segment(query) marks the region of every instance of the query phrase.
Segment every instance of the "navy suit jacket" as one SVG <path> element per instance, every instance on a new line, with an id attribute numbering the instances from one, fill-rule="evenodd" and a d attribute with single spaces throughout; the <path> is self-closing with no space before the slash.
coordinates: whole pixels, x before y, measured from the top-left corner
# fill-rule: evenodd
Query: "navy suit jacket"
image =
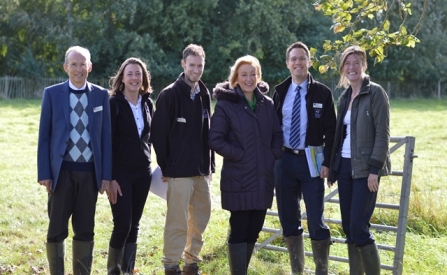
<path id="1" fill-rule="evenodd" d="M 53 180 L 52 189 L 53 193 L 57 184 L 60 171 L 64 156 L 66 152 L 68 142 L 71 128 L 70 123 L 69 84 L 68 80 L 62 83 L 51 86 L 44 89 L 42 103 L 39 132 L 37 157 L 38 175 L 38 181 L 49 179 Z M 112 160 L 111 131 L 109 98 L 107 90 L 99 86 L 87 82 L 87 91 L 88 100 L 87 113 L 89 122 L 88 127 L 98 189 L 101 189 L 101 180 L 111 180 Z"/>

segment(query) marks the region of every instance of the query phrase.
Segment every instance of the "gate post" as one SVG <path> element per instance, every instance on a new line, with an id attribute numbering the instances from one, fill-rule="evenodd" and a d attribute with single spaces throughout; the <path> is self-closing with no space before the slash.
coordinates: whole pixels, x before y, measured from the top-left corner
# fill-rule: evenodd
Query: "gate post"
<path id="1" fill-rule="evenodd" d="M 396 247 L 394 259 L 394 267 L 396 268 L 393 272 L 394 275 L 398 275 L 402 274 L 403 270 L 403 261 L 404 255 L 405 241 L 407 226 L 409 204 L 410 200 L 411 184 L 411 180 L 413 164 L 413 158 L 417 158 L 417 155 L 414 155 L 415 143 L 415 137 L 406 136 L 406 146 L 405 150 L 403 170 L 402 179 L 402 185 L 400 201 L 400 209 L 399 214 L 396 241 Z"/>

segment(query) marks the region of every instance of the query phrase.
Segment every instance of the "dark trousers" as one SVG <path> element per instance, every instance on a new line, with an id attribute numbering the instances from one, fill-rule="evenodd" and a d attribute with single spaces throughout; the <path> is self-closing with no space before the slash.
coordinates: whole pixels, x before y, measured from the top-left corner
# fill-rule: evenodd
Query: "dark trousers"
<path id="1" fill-rule="evenodd" d="M 138 169 L 126 169 L 118 168 L 115 172 L 115 179 L 120 186 L 122 192 L 122 196 L 118 195 L 116 204 L 111 204 L 114 226 L 109 245 L 113 248 L 120 249 L 124 247 L 125 243 L 136 243 L 139 229 L 139 224 L 149 192 L 151 181 L 151 172 L 150 168 Z"/>
<path id="2" fill-rule="evenodd" d="M 369 230 L 370 226 L 369 222 L 374 210 L 378 193 L 369 191 L 367 183 L 367 178 L 353 179 L 351 176 L 351 158 L 342 158 L 338 176 L 338 187 L 342 220 L 342 225 L 346 238 L 346 243 L 354 243 L 358 246 L 362 246 L 374 243 L 375 241 Z"/>
<path id="3" fill-rule="evenodd" d="M 230 224 L 230 233 L 228 243 L 233 244 L 245 243 L 252 244 L 256 243 L 259 236 L 259 233 L 262 229 L 264 222 L 266 214 L 266 210 L 245 210 L 243 211 L 230 211 L 231 214 L 229 222 Z"/>
<path id="4" fill-rule="evenodd" d="M 48 194 L 48 206 L 49 224 L 47 236 L 47 242 L 52 243 L 58 243 L 64 241 L 68 235 L 68 222 L 71 216 L 74 235 L 72 239 L 80 241 L 93 241 L 94 237 L 95 213 L 98 191 L 94 172 L 88 172 L 61 170 L 59 176 L 57 186 L 54 192 Z"/>
<path id="5" fill-rule="evenodd" d="M 275 164 L 275 184 L 278 213 L 282 228 L 284 237 L 297 236 L 303 233 L 300 202 L 303 197 L 307 214 L 307 221 L 310 238 L 316 240 L 321 240 L 330 238 L 330 231 L 323 219 L 324 203 L 324 180 L 318 177 L 312 178 L 309 171 L 306 156 L 296 155 L 286 152 L 281 159 L 277 160 Z"/>

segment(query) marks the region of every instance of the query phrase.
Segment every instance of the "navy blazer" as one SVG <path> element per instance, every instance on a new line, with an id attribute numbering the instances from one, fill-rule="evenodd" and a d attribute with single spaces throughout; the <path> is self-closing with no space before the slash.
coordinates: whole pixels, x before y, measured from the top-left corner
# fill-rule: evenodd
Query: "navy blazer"
<path id="1" fill-rule="evenodd" d="M 53 193 L 57 184 L 61 167 L 69 139 L 70 130 L 69 81 L 67 81 L 45 88 L 43 93 L 39 132 L 37 159 L 38 175 L 38 181 L 49 179 L 53 180 L 52 189 Z M 102 180 L 111 180 L 112 158 L 111 131 L 109 98 L 107 90 L 91 83 L 87 82 L 87 90 L 88 102 L 87 113 L 89 121 L 88 128 L 93 156 L 98 189 L 100 189 Z"/>

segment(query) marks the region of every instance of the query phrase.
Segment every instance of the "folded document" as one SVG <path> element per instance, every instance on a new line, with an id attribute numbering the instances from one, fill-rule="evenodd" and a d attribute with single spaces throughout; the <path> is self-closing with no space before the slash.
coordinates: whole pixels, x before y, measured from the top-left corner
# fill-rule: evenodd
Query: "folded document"
<path id="1" fill-rule="evenodd" d="M 320 174 L 321 167 L 324 160 L 324 156 L 323 151 L 324 147 L 322 146 L 308 146 L 305 150 L 307 162 L 308 164 L 311 177 L 318 177 Z"/>
<path id="2" fill-rule="evenodd" d="M 152 172 L 152 178 L 150 187 L 150 191 L 154 194 L 165 200 L 166 200 L 166 195 L 167 191 L 168 183 L 162 181 L 162 174 L 161 170 L 159 166 L 157 166 Z"/>

